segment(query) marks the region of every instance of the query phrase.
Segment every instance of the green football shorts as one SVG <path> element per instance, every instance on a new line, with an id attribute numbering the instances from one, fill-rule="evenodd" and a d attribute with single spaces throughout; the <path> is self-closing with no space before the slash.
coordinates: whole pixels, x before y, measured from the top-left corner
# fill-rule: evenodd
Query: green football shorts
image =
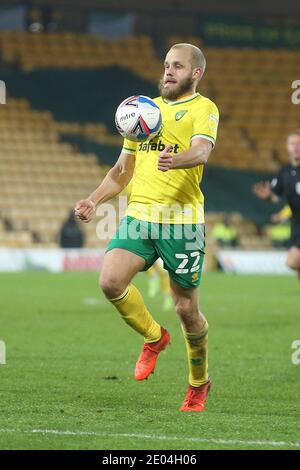
<path id="1" fill-rule="evenodd" d="M 159 257 L 163 260 L 164 267 L 169 273 L 170 278 L 176 283 L 183 288 L 190 288 L 200 286 L 205 245 L 205 233 L 204 224 L 163 224 L 144 221 L 136 219 L 130 216 L 126 216 L 122 220 L 118 230 L 107 246 L 107 251 L 117 248 L 121 248 L 136 254 L 145 259 L 145 265 L 142 271 L 148 270 Z"/>

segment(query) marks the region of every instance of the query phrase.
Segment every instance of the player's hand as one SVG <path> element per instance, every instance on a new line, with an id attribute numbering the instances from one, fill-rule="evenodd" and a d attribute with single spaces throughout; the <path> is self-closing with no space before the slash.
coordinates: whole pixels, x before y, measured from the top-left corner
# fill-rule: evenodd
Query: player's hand
<path id="1" fill-rule="evenodd" d="M 172 153 L 170 153 L 173 147 L 170 144 L 159 154 L 158 159 L 158 164 L 157 166 L 158 170 L 163 171 L 163 172 L 167 171 L 171 168 L 173 161 L 173 157 Z"/>
<path id="2" fill-rule="evenodd" d="M 79 218 L 82 222 L 87 223 L 91 221 L 94 216 L 96 212 L 96 206 L 94 202 L 88 199 L 84 199 L 86 200 L 81 200 L 76 203 L 75 205 L 74 212 L 75 216 Z"/>
<path id="3" fill-rule="evenodd" d="M 253 187 L 253 191 L 255 195 L 262 199 L 268 199 L 270 198 L 272 193 L 271 189 L 270 184 L 269 182 L 257 182 Z"/>

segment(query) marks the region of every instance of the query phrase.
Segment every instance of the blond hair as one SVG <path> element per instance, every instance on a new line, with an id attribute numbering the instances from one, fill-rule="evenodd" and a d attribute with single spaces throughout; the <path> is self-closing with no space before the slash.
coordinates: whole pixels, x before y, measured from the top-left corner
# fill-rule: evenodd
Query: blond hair
<path id="1" fill-rule="evenodd" d="M 201 49 L 196 46 L 192 44 L 186 43 L 177 43 L 179 44 L 175 44 L 170 48 L 172 49 L 187 48 L 191 51 L 191 63 L 193 67 L 201 68 L 202 74 L 201 72 L 201 77 L 203 76 L 206 66 L 206 60 L 204 55 Z"/>

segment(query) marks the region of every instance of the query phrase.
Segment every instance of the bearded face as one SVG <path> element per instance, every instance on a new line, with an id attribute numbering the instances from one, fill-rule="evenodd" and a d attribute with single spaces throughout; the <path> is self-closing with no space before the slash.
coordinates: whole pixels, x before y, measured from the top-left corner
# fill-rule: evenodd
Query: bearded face
<path id="1" fill-rule="evenodd" d="M 182 96 L 186 95 L 193 91 L 194 80 L 192 78 L 192 72 L 190 75 L 184 78 L 178 78 L 176 79 L 172 77 L 165 77 L 165 73 L 161 78 L 159 82 L 159 91 L 161 96 L 165 99 L 172 101 L 176 101 Z"/>
<path id="2" fill-rule="evenodd" d="M 164 73 L 159 82 L 159 90 L 162 97 L 171 101 L 175 101 L 186 95 L 193 94 L 195 91 L 197 82 L 201 76 L 201 69 L 194 65 L 191 50 L 188 48 L 171 48 L 167 54 L 164 64 Z"/>

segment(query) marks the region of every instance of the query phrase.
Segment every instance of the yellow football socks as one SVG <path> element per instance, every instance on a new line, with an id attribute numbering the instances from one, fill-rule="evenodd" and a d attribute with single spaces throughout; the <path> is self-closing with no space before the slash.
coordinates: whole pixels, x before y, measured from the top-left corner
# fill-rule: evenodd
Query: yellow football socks
<path id="1" fill-rule="evenodd" d="M 208 381 L 208 324 L 206 321 L 202 329 L 199 333 L 189 333 L 185 331 L 183 327 L 182 328 L 185 340 L 188 357 L 189 369 L 189 384 L 195 387 L 199 387 Z"/>
<path id="2" fill-rule="evenodd" d="M 145 342 L 150 343 L 158 341 L 161 337 L 161 327 L 153 318 L 148 310 L 140 293 L 136 287 L 131 283 L 126 290 L 118 297 L 110 300 L 120 313 L 126 323 L 139 333 L 144 336 Z"/>

